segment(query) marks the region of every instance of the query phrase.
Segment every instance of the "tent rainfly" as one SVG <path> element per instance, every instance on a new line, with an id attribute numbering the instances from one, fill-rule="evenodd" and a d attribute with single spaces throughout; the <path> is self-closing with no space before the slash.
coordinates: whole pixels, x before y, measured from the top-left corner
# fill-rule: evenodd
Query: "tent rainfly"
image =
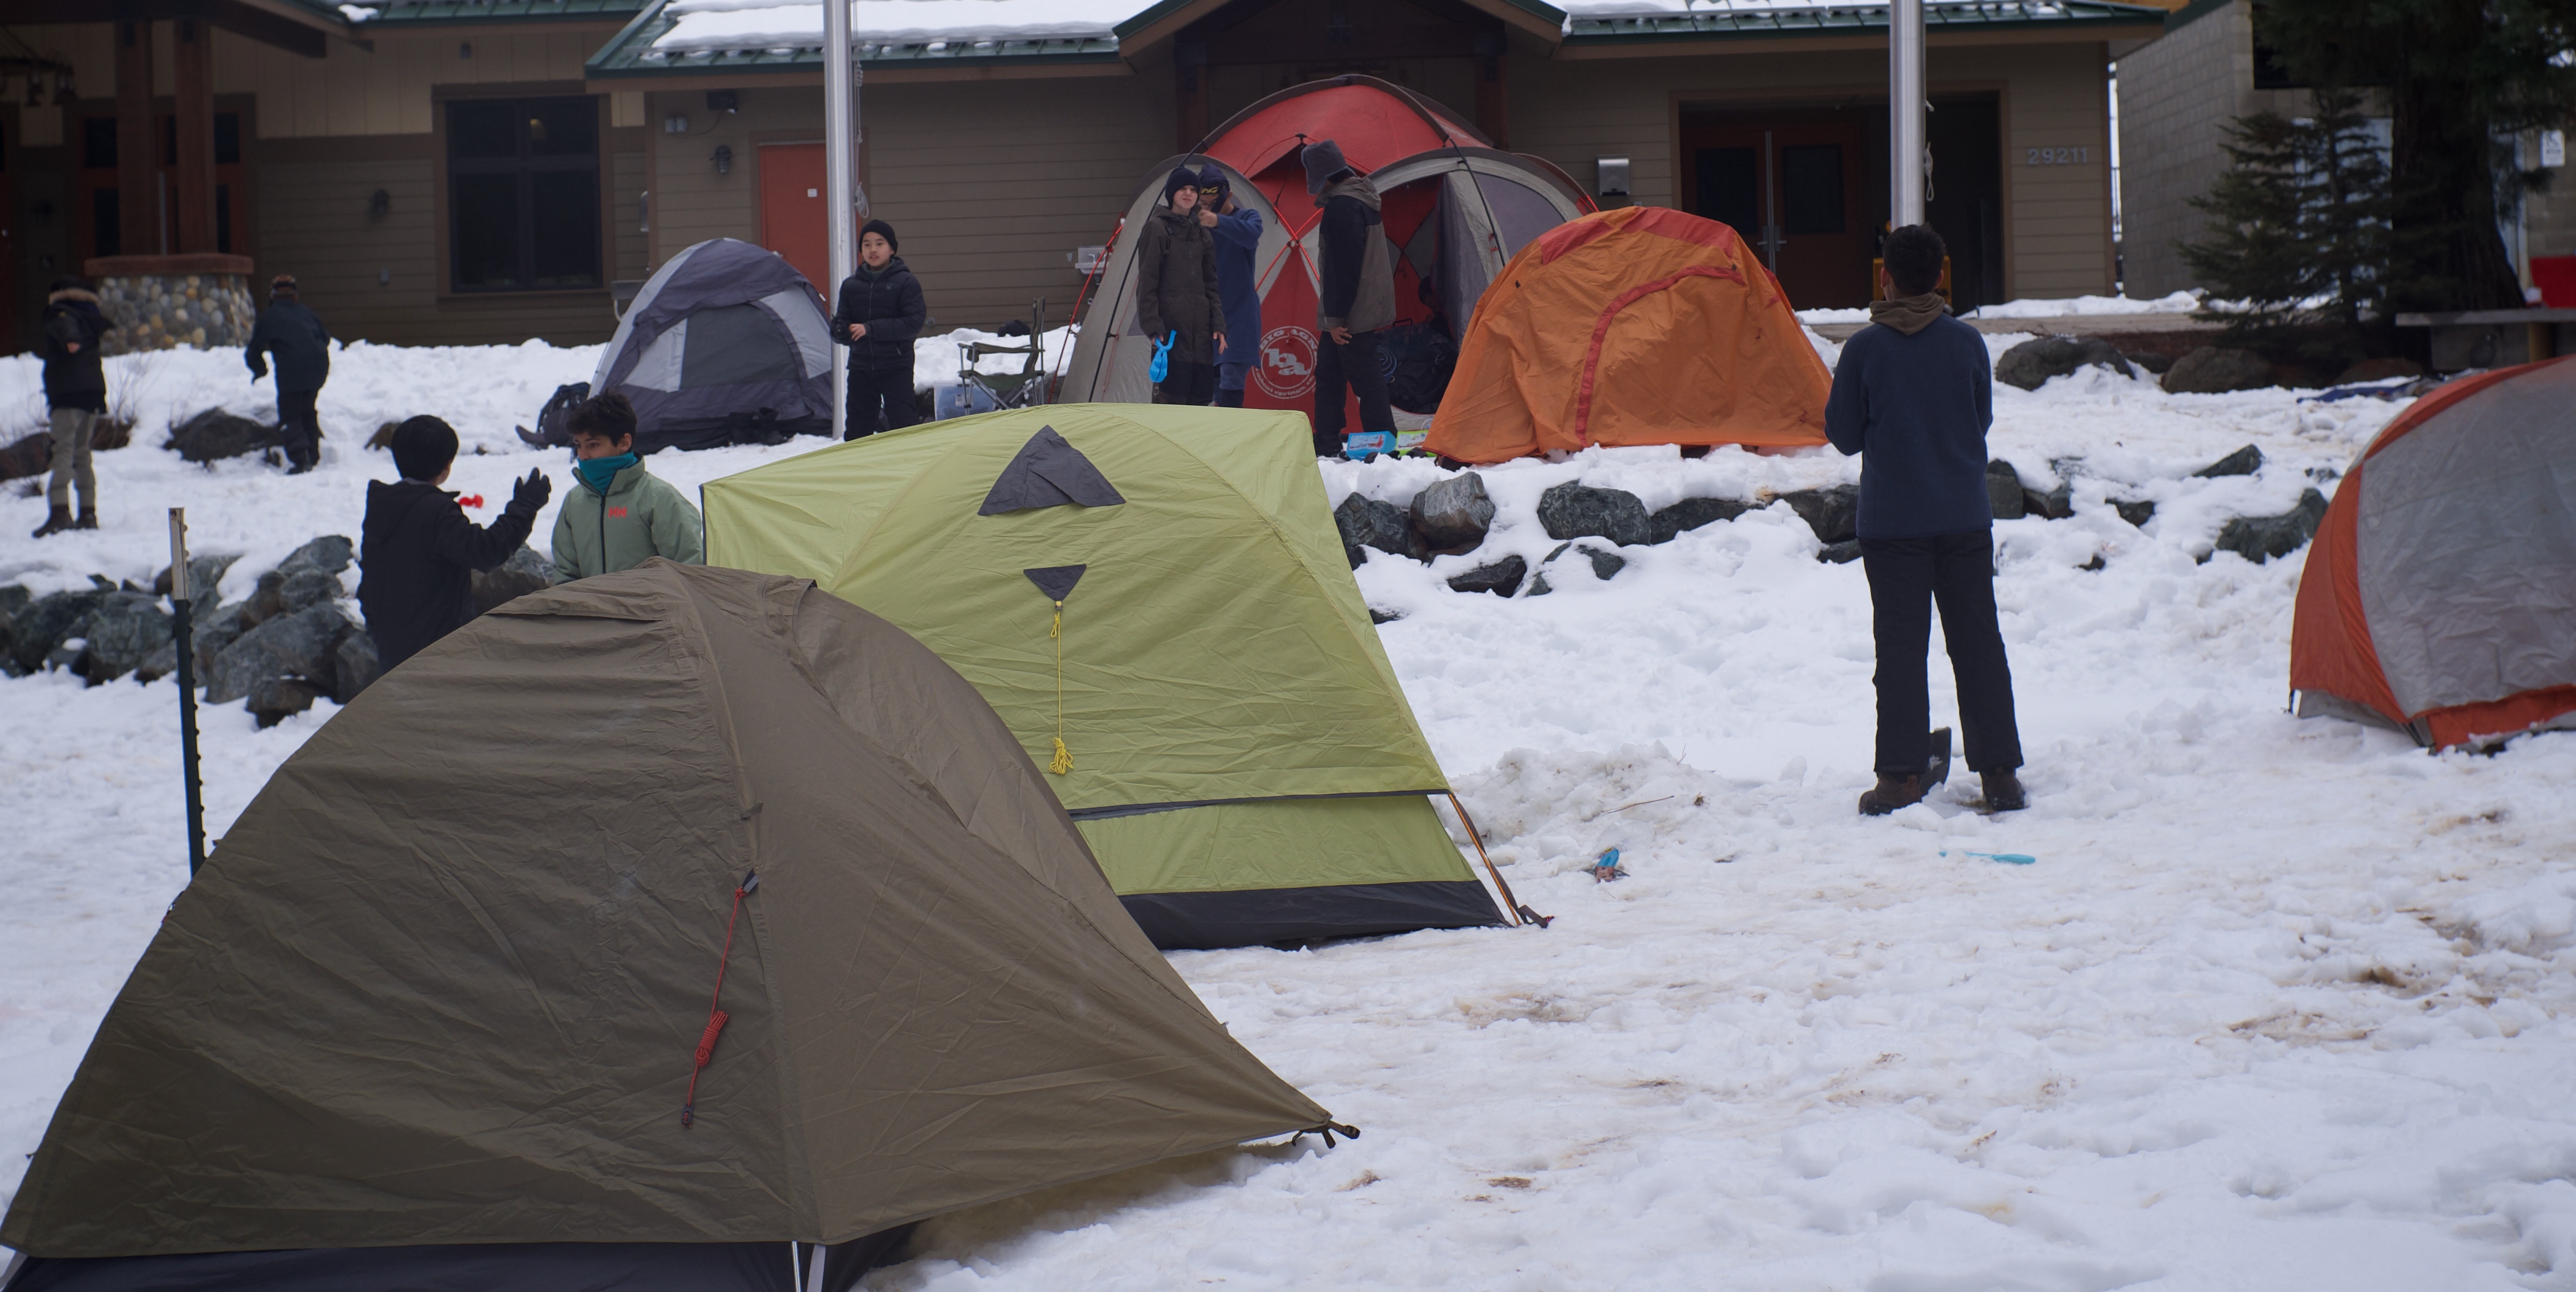
<path id="1" fill-rule="evenodd" d="M 374 683 L 278 770 L 172 910 L 104 1020 L 0 1225 L 0 1242 L 31 1255 L 9 1292 L 179 1292 L 184 1289 L 716 1292 L 850 1287 L 876 1234 L 946 1211 L 1180 1155 L 1327 1125 L 1327 1115 L 1232 1039 L 1128 918 L 1040 774 L 973 687 L 902 631 L 802 581 L 661 562 L 523 597 L 482 617 Z"/>
<path id="2" fill-rule="evenodd" d="M 1049 778 L 1135 919 L 1161 948 L 1216 947 L 1505 922 L 1427 801 L 1448 784 L 1404 698 L 1348 567 L 1300 414 L 1148 405 L 1058 405 L 986 415 L 871 437 L 719 479 L 704 487 L 709 562 L 808 578 L 910 631 L 979 688 Z"/>
<path id="3" fill-rule="evenodd" d="M 821 299 L 813 285 L 777 253 L 736 239 L 720 238 L 691 245 L 673 256 L 641 287 L 603 351 L 590 387 L 591 394 L 624 393 L 638 410 L 637 452 L 650 453 L 666 447 L 700 449 L 738 443 L 779 443 L 796 434 L 828 434 L 831 423 L 829 327 Z"/>

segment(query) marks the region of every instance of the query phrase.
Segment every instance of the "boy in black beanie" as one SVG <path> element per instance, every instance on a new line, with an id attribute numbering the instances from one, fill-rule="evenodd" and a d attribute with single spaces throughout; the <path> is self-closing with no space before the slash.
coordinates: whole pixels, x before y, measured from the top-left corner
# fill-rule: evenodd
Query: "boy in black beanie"
<path id="1" fill-rule="evenodd" d="M 898 243 L 893 229 L 885 221 L 872 219 L 863 224 L 859 244 L 860 266 L 839 288 L 839 304 L 829 327 L 833 342 L 850 347 L 844 440 L 914 425 L 918 420 L 914 381 L 914 342 L 926 321 L 926 306 L 917 280 L 896 253 Z"/>
<path id="2" fill-rule="evenodd" d="M 378 655 L 380 670 L 387 672 L 474 617 L 470 571 L 489 571 L 502 565 L 529 536 L 536 515 L 550 497 L 551 483 L 541 471 L 532 470 L 516 487 L 507 509 L 487 528 L 466 519 L 454 493 L 442 489 L 458 450 L 456 431 L 436 416 L 415 416 L 397 426 L 390 445 L 402 478 L 396 482 L 370 481 L 359 555 L 363 578 L 357 595 Z"/>

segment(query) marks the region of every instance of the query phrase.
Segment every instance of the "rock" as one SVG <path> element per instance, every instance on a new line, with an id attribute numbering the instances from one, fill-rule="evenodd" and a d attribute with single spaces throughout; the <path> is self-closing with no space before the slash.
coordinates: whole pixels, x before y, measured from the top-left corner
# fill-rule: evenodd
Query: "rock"
<path id="1" fill-rule="evenodd" d="M 2389 380 L 2397 378 L 2418 378 L 2428 375 L 2425 367 L 2413 360 L 2401 357 L 2387 357 L 2365 360 L 2349 367 L 2334 378 L 2332 384 L 2341 385 Z"/>
<path id="2" fill-rule="evenodd" d="M 1403 616 L 1392 612 L 1385 611 L 1373 606 L 1368 608 L 1372 624 L 1379 625 L 1398 621 Z"/>
<path id="3" fill-rule="evenodd" d="M 1779 496 L 1779 500 L 1787 503 L 1809 526 L 1820 542 L 1830 543 L 1855 538 L 1859 491 L 1857 485 L 1839 485 L 1824 489 L 1799 491 Z"/>
<path id="4" fill-rule="evenodd" d="M 2025 492 L 2021 486 L 2017 472 L 2010 463 L 2000 459 L 1990 461 L 1985 471 L 1992 519 L 2000 520 L 2022 519 L 2026 513 Z"/>
<path id="5" fill-rule="evenodd" d="M 281 446 L 284 440 L 277 428 L 215 408 L 201 411 L 173 429 L 165 446 L 178 452 L 185 461 L 203 463 L 233 457 Z"/>
<path id="6" fill-rule="evenodd" d="M 206 703 L 219 704 L 246 697 L 262 681 L 283 677 L 303 678 L 327 691 L 336 672 L 337 647 L 353 627 L 335 602 L 324 602 L 262 622 L 220 651 L 207 674 Z"/>
<path id="7" fill-rule="evenodd" d="M 267 678 L 255 685 L 249 694 L 246 708 L 257 720 L 257 725 L 262 728 L 272 727 L 288 716 L 309 710 L 315 700 L 326 692 L 311 681 L 295 678 Z"/>
<path id="8" fill-rule="evenodd" d="M 1446 580 L 1452 590 L 1463 593 L 1490 593 L 1508 598 L 1518 590 L 1527 575 L 1528 565 L 1523 557 L 1514 554 L 1500 561 L 1481 566 Z"/>
<path id="9" fill-rule="evenodd" d="M 1591 488 L 1570 481 L 1544 491 L 1538 507 L 1538 516 L 1549 537 L 1567 541 L 1580 537 L 1599 537 L 1621 546 L 1647 544 L 1652 538 L 1651 522 L 1642 501 L 1633 494 L 1620 490 Z"/>
<path id="10" fill-rule="evenodd" d="M 2062 479 L 2058 485 L 2045 492 L 2023 488 L 2024 514 L 2041 516 L 2046 519 L 2066 519 L 2072 517 L 2071 496 L 2071 484 Z"/>
<path id="11" fill-rule="evenodd" d="M 1626 564 L 1625 558 L 1619 556 L 1615 552 L 1589 545 L 1578 546 L 1572 542 L 1560 544 L 1541 561 L 1542 567 L 1554 562 L 1570 548 L 1577 550 L 1587 558 L 1597 579 L 1607 581 L 1616 575 Z"/>
<path id="12" fill-rule="evenodd" d="M 35 599 L 12 616 L 12 658 L 20 674 L 31 673 L 45 669 L 49 657 L 65 638 L 78 635 L 78 630 L 105 597 L 106 590 L 94 589 L 62 592 Z"/>
<path id="13" fill-rule="evenodd" d="M 2049 378 L 2071 374 L 2085 365 L 2099 365 L 2111 368 L 2123 376 L 2135 376 L 2130 364 L 2109 341 L 2093 336 L 2060 336 L 2040 337 L 2012 347 L 1993 364 L 1994 379 L 2024 390 L 2035 390 Z"/>
<path id="14" fill-rule="evenodd" d="M 191 600 L 200 603 L 214 599 L 222 577 L 239 558 L 237 554 L 208 554 L 191 557 L 189 561 Z M 172 568 L 166 567 L 156 576 L 152 591 L 166 597 L 172 593 L 174 585 Z"/>
<path id="15" fill-rule="evenodd" d="M 1417 536 L 1413 534 L 1406 512 L 1390 503 L 1368 499 L 1355 492 L 1334 510 L 1334 518 L 1352 568 L 1357 569 L 1365 560 L 1362 548 L 1371 548 L 1418 560 L 1425 558 Z"/>
<path id="16" fill-rule="evenodd" d="M 1750 504 L 1734 500 L 1706 498 L 1687 498 L 1649 516 L 1650 542 L 1658 544 L 1669 542 L 1679 534 L 1720 520 L 1732 520 L 1751 509 Z"/>
<path id="17" fill-rule="evenodd" d="M 2258 447 L 2249 444 L 2192 474 L 2197 478 L 2213 478 L 2254 475 L 2266 461 Z"/>
<path id="18" fill-rule="evenodd" d="M 477 571 L 471 575 L 472 593 L 478 613 L 485 613 L 520 596 L 552 587 L 551 564 L 523 544 L 499 567 L 489 572 Z"/>
<path id="19" fill-rule="evenodd" d="M 46 473 L 50 467 L 52 439 L 50 432 L 36 432 L 0 448 L 0 480 L 34 477 Z"/>
<path id="20" fill-rule="evenodd" d="M 296 569 L 280 582 L 281 613 L 291 613 L 319 603 L 337 600 L 344 594 L 339 577 L 335 574 L 312 568 Z"/>
<path id="21" fill-rule="evenodd" d="M 2328 502 L 2319 491 L 2311 488 L 2304 491 L 2298 505 L 2289 512 L 2274 516 L 2257 518 L 2238 517 L 2226 523 L 2217 538 L 2214 550 L 2232 551 L 2256 563 L 2288 555 L 2307 543 L 2314 535 L 2328 508 Z"/>
<path id="22" fill-rule="evenodd" d="M 89 646 L 76 668 L 93 686 L 133 673 L 140 681 L 150 681 L 175 668 L 172 617 L 160 609 L 157 597 L 147 592 L 118 592 L 106 594 L 81 628 Z M 146 673 L 145 663 L 166 650 L 172 664 Z"/>
<path id="23" fill-rule="evenodd" d="M 2171 369 L 2175 359 L 2171 356 L 2149 352 L 2126 352 L 2123 356 L 2135 367 L 2160 376 Z"/>
<path id="24" fill-rule="evenodd" d="M 371 633 L 361 627 L 354 628 L 343 637 L 335 652 L 335 665 L 330 693 L 336 703 L 347 705 L 381 674 L 380 660 Z"/>
<path id="25" fill-rule="evenodd" d="M 315 538 L 294 551 L 275 568 L 282 575 L 291 575 L 300 570 L 312 569 L 336 575 L 348 568 L 354 556 L 354 543 L 346 536 L 328 535 Z"/>
<path id="26" fill-rule="evenodd" d="M 1437 552 L 1466 552 L 1482 544 L 1489 531 L 1496 510 L 1478 473 L 1466 472 L 1428 487 L 1412 500 L 1410 514 L 1413 527 L 1430 550 Z"/>
<path id="27" fill-rule="evenodd" d="M 252 599 L 222 605 L 192 624 L 193 649 L 196 674 L 201 683 L 211 674 L 214 661 L 223 650 L 265 619 Z"/>
<path id="28" fill-rule="evenodd" d="M 2111 504 L 2116 513 L 2125 521 L 2135 527 L 2142 528 L 2156 513 L 2156 503 L 2148 500 L 2130 500 L 2126 501 L 2115 501 Z"/>
<path id="29" fill-rule="evenodd" d="M 2161 379 L 2162 388 L 2171 393 L 2222 393 L 2267 387 L 2274 384 L 2273 365 L 2259 354 L 2246 350 L 2204 346 L 2180 357 Z"/>
<path id="30" fill-rule="evenodd" d="M 1819 551 L 1818 558 L 1821 562 L 1840 564 L 1849 563 L 1858 559 L 1862 555 L 1859 540 L 1854 538 L 1824 545 Z"/>
<path id="31" fill-rule="evenodd" d="M 2103 556 L 2097 552 L 2084 564 L 2076 568 L 2082 571 L 2091 572 L 2099 572 L 2107 568 L 2107 564 Z"/>

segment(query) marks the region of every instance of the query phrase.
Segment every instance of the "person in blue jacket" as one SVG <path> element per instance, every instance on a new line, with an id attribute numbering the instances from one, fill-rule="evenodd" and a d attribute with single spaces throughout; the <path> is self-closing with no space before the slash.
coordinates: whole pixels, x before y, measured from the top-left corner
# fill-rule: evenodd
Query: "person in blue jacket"
<path id="1" fill-rule="evenodd" d="M 331 335 L 316 313 L 300 302 L 297 279 L 281 273 L 273 278 L 271 306 L 260 312 L 244 349 L 244 359 L 254 383 L 268 375 L 267 355 L 274 354 L 281 436 L 291 475 L 310 472 L 318 462 L 318 394 L 329 377 Z"/>
<path id="2" fill-rule="evenodd" d="M 1220 166 L 1210 162 L 1200 173 L 1199 220 L 1214 238 L 1226 341 L 1219 358 L 1215 406 L 1243 407 L 1249 371 L 1259 358 L 1262 304 L 1257 288 L 1255 254 L 1265 226 L 1259 212 L 1241 208 L 1231 197 L 1229 181 Z"/>

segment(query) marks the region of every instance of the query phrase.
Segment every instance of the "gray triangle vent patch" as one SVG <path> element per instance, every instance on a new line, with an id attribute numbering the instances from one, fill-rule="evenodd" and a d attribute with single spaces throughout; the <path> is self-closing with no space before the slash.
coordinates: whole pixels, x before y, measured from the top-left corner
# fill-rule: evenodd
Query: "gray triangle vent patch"
<path id="1" fill-rule="evenodd" d="M 1125 500 L 1094 465 L 1049 425 L 1035 433 L 996 479 L 978 512 L 981 516 L 1066 505 L 1097 507 L 1122 505 Z"/>

